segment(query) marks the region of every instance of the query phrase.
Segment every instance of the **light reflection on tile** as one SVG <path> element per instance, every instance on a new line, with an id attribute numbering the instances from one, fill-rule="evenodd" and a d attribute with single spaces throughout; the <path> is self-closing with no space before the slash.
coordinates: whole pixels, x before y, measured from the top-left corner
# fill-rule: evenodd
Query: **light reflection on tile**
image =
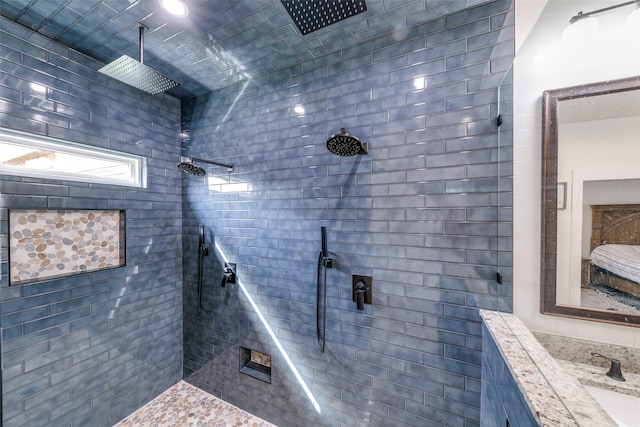
<path id="1" fill-rule="evenodd" d="M 172 427 L 176 426 L 223 427 L 239 426 L 256 427 L 277 427 L 261 419 L 195 387 L 183 381 L 181 381 L 113 427 Z"/>

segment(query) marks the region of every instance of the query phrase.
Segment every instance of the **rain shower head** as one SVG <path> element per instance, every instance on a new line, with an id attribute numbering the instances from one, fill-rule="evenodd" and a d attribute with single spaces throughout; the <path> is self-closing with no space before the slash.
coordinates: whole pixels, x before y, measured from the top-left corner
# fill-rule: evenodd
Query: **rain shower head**
<path id="1" fill-rule="evenodd" d="M 181 157 L 181 161 L 177 165 L 177 169 L 189 174 L 197 176 L 203 176 L 207 173 L 204 169 L 196 164 L 196 161 L 202 162 L 222 167 L 226 167 L 228 172 L 232 172 L 234 169 L 234 164 L 228 164 L 196 158 L 191 157 Z"/>
<path id="2" fill-rule="evenodd" d="M 281 0 L 281 2 L 303 36 L 304 35 L 340 21 L 360 13 L 367 11 L 365 0 Z"/>
<path id="3" fill-rule="evenodd" d="M 153 95 L 164 92 L 174 87 L 179 86 L 179 83 L 155 71 L 144 64 L 144 30 L 149 28 L 138 22 L 139 34 L 139 62 L 129 56 L 124 55 L 108 64 L 100 69 L 98 71 L 108 76 Z"/>
<path id="4" fill-rule="evenodd" d="M 178 169 L 186 173 L 197 176 L 204 176 L 206 173 L 204 169 L 196 165 L 192 159 L 191 161 L 181 161 L 177 166 Z M 184 160 L 190 160 L 189 158 Z"/>
<path id="5" fill-rule="evenodd" d="M 342 128 L 340 134 L 332 135 L 327 141 L 327 148 L 332 153 L 341 156 L 351 156 L 359 154 L 368 154 L 368 143 L 363 143 L 356 137 L 347 132 L 345 128 Z"/>

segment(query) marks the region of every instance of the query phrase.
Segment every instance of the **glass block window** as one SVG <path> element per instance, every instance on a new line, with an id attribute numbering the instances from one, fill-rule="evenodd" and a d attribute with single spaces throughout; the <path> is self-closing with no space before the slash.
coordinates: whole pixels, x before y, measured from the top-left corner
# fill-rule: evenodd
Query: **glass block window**
<path id="1" fill-rule="evenodd" d="M 39 135 L 26 133 L 0 128 L 0 174 L 100 183 L 140 187 L 146 187 L 146 159 L 140 156 L 71 142 Z"/>

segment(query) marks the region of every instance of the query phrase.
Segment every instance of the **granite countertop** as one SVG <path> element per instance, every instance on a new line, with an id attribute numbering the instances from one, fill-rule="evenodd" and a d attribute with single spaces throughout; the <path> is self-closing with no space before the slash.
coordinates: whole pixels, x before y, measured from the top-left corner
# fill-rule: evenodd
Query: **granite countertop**
<path id="1" fill-rule="evenodd" d="M 599 366 L 607 371 L 611 363 L 605 359 L 592 357 L 592 353 L 594 352 L 620 360 L 622 364 L 622 370 L 624 374 L 631 373 L 640 375 L 640 351 L 636 348 L 585 340 L 581 339 L 538 332 L 532 332 L 536 338 L 554 359 L 576 362 L 592 366 Z"/>
<path id="2" fill-rule="evenodd" d="M 480 315 L 501 352 L 526 400 L 542 426 L 597 426 L 601 427 L 617 425 L 578 381 L 573 370 L 565 369 L 545 349 L 514 314 L 481 310 Z"/>
<path id="3" fill-rule="evenodd" d="M 597 387 L 603 389 L 611 390 L 616 392 L 633 396 L 640 397 L 640 375 L 623 371 L 622 373 L 626 381 L 618 381 L 606 376 L 607 369 L 582 363 L 563 360 L 557 360 L 563 371 L 568 373 L 584 385 Z"/>

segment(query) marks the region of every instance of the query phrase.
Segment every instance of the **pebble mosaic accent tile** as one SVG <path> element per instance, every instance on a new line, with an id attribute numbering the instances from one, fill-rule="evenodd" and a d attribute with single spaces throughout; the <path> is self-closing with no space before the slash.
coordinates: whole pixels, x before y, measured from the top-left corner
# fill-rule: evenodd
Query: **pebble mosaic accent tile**
<path id="1" fill-rule="evenodd" d="M 271 367 L 271 359 L 270 355 L 265 354 L 254 350 L 251 350 L 251 361 L 256 363 L 267 367 Z"/>
<path id="2" fill-rule="evenodd" d="M 10 254 L 10 277 L 12 285 L 24 284 L 62 276 L 105 269 L 124 265 L 124 211 L 116 210 L 28 210 L 12 209 L 9 213 Z"/>
<path id="3" fill-rule="evenodd" d="M 113 427 L 172 427 L 176 426 L 221 427 L 243 426 L 250 427 L 276 427 L 275 425 L 267 422 L 189 384 L 184 381 L 180 381 L 175 385 Z"/>

